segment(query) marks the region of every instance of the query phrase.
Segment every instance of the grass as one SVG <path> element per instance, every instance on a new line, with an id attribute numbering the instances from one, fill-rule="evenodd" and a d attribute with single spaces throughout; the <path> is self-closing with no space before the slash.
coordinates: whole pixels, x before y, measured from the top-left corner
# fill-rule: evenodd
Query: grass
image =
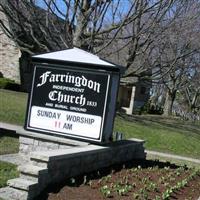
<path id="1" fill-rule="evenodd" d="M 144 139 L 146 142 L 145 147 L 149 150 L 159 151 L 186 156 L 197 158 L 200 158 L 200 124 L 194 124 L 183 122 L 177 119 L 171 118 L 164 118 L 160 116 L 159 117 L 155 116 L 139 116 L 129 117 L 125 115 L 121 115 L 116 118 L 115 123 L 115 130 L 123 133 L 126 138 L 136 137 L 134 138 Z"/>
<path id="2" fill-rule="evenodd" d="M 17 166 L 9 163 L 3 162 L 0 161 L 0 188 L 3 187 L 5 187 L 8 180 L 14 178 L 18 177 L 19 176 L 19 172 L 17 170 Z"/>
<path id="3" fill-rule="evenodd" d="M 0 121 L 3 122 L 7 122 L 7 123 L 23 125 L 25 118 L 25 113 L 27 101 L 27 94 L 25 93 L 16 92 L 12 91 L 4 90 L 0 89 Z"/>
<path id="4" fill-rule="evenodd" d="M 145 145 L 146 149 L 151 150 L 164 152 L 186 156 L 197 158 L 200 158 L 200 124 L 185 121 L 181 121 L 175 118 L 167 118 L 160 116 L 136 116 L 118 115 L 115 120 L 115 131 L 122 132 L 126 138 L 136 138 L 143 139 L 146 141 Z M 0 121 L 21 125 L 24 124 L 25 113 L 27 98 L 27 94 L 23 93 L 15 92 L 4 90 L 0 90 Z"/>
<path id="5" fill-rule="evenodd" d="M 1 135 L 0 138 L 0 155 L 6 154 L 17 153 L 18 153 L 19 149 L 19 142 L 18 138 L 12 137 L 10 137 L 6 135 Z"/>
<path id="6" fill-rule="evenodd" d="M 3 187 L 7 186 L 7 180 L 18 177 L 19 176 L 19 172 L 17 170 L 17 166 L 12 164 L 0 161 L 0 188 Z M 11 137 L 3 135 L 3 137 L 1 134 L 0 141 L 0 155 L 5 154 L 13 153 L 17 153 L 19 150 L 19 143 L 18 138 Z"/>

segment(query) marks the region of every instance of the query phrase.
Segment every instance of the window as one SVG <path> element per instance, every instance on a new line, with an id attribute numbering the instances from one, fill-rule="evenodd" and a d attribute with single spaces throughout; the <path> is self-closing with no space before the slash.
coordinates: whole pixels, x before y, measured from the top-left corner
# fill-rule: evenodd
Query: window
<path id="1" fill-rule="evenodd" d="M 146 88 L 145 87 L 141 87 L 140 93 L 144 95 L 146 92 Z"/>

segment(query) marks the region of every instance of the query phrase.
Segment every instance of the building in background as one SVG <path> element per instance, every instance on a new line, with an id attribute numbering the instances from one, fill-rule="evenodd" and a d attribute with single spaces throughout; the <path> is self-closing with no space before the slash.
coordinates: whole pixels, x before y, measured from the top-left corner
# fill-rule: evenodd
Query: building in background
<path id="1" fill-rule="evenodd" d="M 5 35 L 0 25 L 0 74 L 7 78 L 11 79 L 18 83 L 20 82 L 19 62 L 20 52 L 19 48 L 17 48 L 16 44 L 9 38 Z M 0 19 L 2 19 L 9 28 L 9 24 L 7 19 L 4 13 L 0 12 Z"/>
<path id="2" fill-rule="evenodd" d="M 119 91 L 118 96 L 118 108 L 122 109 L 125 113 L 130 115 L 134 113 L 134 112 L 138 112 L 148 101 L 150 97 L 150 94 L 151 84 L 139 79 L 140 78 L 134 77 L 124 77 L 126 78 L 121 78 Z"/>

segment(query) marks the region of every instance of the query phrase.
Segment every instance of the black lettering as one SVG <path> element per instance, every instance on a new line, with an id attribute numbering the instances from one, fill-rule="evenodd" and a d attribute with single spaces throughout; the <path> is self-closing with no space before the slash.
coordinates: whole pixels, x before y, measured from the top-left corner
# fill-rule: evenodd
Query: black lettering
<path id="1" fill-rule="evenodd" d="M 37 116 L 40 116 L 40 110 L 37 111 Z"/>
<path id="2" fill-rule="evenodd" d="M 72 124 L 66 123 L 63 125 L 63 129 L 72 130 Z"/>

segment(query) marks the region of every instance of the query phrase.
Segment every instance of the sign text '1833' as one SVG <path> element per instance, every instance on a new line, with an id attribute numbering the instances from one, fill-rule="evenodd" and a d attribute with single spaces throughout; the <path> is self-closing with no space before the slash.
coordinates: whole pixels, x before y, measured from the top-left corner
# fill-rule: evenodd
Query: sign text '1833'
<path id="1" fill-rule="evenodd" d="M 87 106 L 97 107 L 97 102 L 89 101 L 87 101 Z"/>

